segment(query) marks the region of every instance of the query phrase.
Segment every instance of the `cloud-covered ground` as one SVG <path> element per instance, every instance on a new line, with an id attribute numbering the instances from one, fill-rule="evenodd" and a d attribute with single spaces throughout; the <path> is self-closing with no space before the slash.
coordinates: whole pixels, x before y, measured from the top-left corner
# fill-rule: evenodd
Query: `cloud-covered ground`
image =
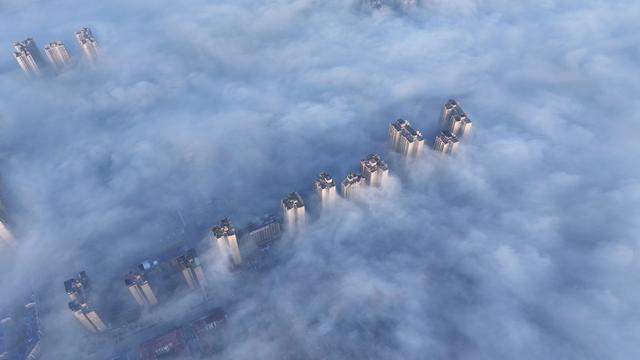
<path id="1" fill-rule="evenodd" d="M 639 120 L 640 4 L 636 1 L 378 1 L 374 11 L 367 1 L 259 0 L 173 2 L 169 1 L 52 2 L 7 0 L 0 2 L 1 38 L 5 54 L 0 63 L 0 166 L 6 206 L 20 247 L 2 252 L 2 300 L 9 303 L 25 283 L 45 293 L 49 311 L 44 318 L 46 359 L 81 359 L 81 332 L 68 310 L 61 282 L 83 268 L 99 282 L 124 271 L 146 254 L 176 240 L 181 214 L 194 235 L 227 215 L 239 224 L 278 208 L 279 199 L 295 189 L 311 200 L 311 183 L 318 172 L 327 171 L 340 181 L 369 152 L 380 152 L 392 165 L 392 183 L 353 203 L 342 202 L 330 213 L 316 216 L 277 268 L 256 278 L 210 270 L 220 296 L 211 301 L 233 305 L 227 330 L 230 336 L 222 358 L 308 359 L 636 359 L 640 354 L 640 240 Z M 430 152 L 410 166 L 402 166 L 386 148 L 386 128 L 393 119 L 404 116 L 433 140 L 441 104 L 456 97 L 475 122 L 474 134 L 457 157 L 440 159 Z M 82 26 L 92 27 L 104 54 L 95 70 L 80 61 L 72 70 L 55 78 L 27 81 L 10 55 L 12 43 L 32 35 L 40 47 L 56 39 L 67 43 L 75 60 L 81 59 L 72 34 Z"/>

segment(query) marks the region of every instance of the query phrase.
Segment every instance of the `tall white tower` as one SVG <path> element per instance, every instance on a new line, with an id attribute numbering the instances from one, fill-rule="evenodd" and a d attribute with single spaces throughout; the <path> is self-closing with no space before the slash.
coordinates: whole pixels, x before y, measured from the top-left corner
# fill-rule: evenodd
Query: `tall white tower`
<path id="1" fill-rule="evenodd" d="M 441 115 L 441 129 L 449 132 L 454 135 L 459 139 L 462 139 L 470 134 L 472 126 L 472 122 L 460 106 L 456 100 L 451 99 L 443 105 Z"/>
<path id="2" fill-rule="evenodd" d="M 314 186 L 316 192 L 320 200 L 321 205 L 323 209 L 327 209 L 333 204 L 334 204 L 337 196 L 336 187 L 335 181 L 326 173 L 322 172 L 318 176 L 315 181 Z"/>
<path id="3" fill-rule="evenodd" d="M 221 221 L 219 225 L 213 227 L 211 233 L 211 238 L 216 244 L 220 252 L 225 255 L 230 256 L 232 261 L 236 265 L 240 265 L 242 261 L 237 239 L 235 229 L 229 219 L 227 217 Z"/>
<path id="4" fill-rule="evenodd" d="M 58 41 L 56 42 L 52 42 L 45 46 L 44 51 L 52 66 L 59 74 L 71 66 L 71 60 L 68 52 L 66 48 L 62 42 Z"/>
<path id="5" fill-rule="evenodd" d="M 75 35 L 79 45 L 85 55 L 91 64 L 96 64 L 99 54 L 99 48 L 97 42 L 93 36 L 91 30 L 85 27 L 78 31 Z"/>
<path id="6" fill-rule="evenodd" d="M 23 41 L 14 44 L 15 51 L 14 54 L 16 60 L 23 71 L 29 78 L 36 78 L 42 76 L 42 59 L 36 45 L 35 41 L 31 38 L 28 38 Z"/>
<path id="7" fill-rule="evenodd" d="M 450 154 L 454 154 L 458 151 L 459 142 L 458 138 L 449 131 L 445 130 L 440 132 L 440 134 L 436 136 L 434 143 L 434 150 L 444 153 Z"/>
<path id="8" fill-rule="evenodd" d="M 365 179 L 368 185 L 373 186 L 380 186 L 384 184 L 389 175 L 389 169 L 387 165 L 377 154 L 371 154 L 366 158 L 360 161 L 362 175 Z"/>
<path id="9" fill-rule="evenodd" d="M 301 197 L 298 192 L 294 192 L 289 194 L 289 196 L 281 201 L 281 205 L 283 210 L 283 214 L 288 231 L 292 232 L 296 232 L 302 229 L 304 225 L 305 221 L 305 210 L 304 203 Z"/>
<path id="10" fill-rule="evenodd" d="M 136 302 L 140 305 L 155 305 L 158 301 L 154 292 L 150 285 L 148 280 L 146 274 L 142 273 L 135 273 L 131 272 L 124 281 L 130 293 Z"/>
<path id="11" fill-rule="evenodd" d="M 353 199 L 360 190 L 363 185 L 364 181 L 363 177 L 361 175 L 351 172 L 353 173 L 348 174 L 341 184 L 341 192 L 343 197 L 347 199 Z"/>
<path id="12" fill-rule="evenodd" d="M 402 154 L 407 157 L 412 157 L 417 156 L 422 153 L 424 145 L 424 138 L 420 132 L 412 128 L 410 123 L 403 119 L 399 119 L 389 125 L 389 140 L 394 150 Z"/>

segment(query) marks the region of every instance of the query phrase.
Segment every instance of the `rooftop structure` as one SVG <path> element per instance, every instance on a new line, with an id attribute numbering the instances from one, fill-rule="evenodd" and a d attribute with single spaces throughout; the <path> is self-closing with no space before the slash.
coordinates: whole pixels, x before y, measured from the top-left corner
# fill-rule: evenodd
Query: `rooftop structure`
<path id="1" fill-rule="evenodd" d="M 317 177 L 314 184 L 315 190 L 318 195 L 319 196 L 322 208 L 326 208 L 335 202 L 337 195 L 335 182 L 331 176 L 326 173 L 322 172 Z"/>
<path id="2" fill-rule="evenodd" d="M 190 289 L 199 288 L 206 288 L 206 280 L 202 266 L 196 250 L 192 248 L 187 251 L 187 253 L 176 258 L 177 263 L 182 274 L 187 284 Z"/>
<path id="3" fill-rule="evenodd" d="M 441 116 L 441 129 L 449 131 L 459 139 L 466 137 L 470 133 L 472 126 L 472 122 L 464 112 L 456 100 L 451 99 L 443 105 Z"/>
<path id="4" fill-rule="evenodd" d="M 434 144 L 434 150 L 444 153 L 453 154 L 457 152 L 459 144 L 458 138 L 449 131 L 445 130 L 440 132 L 440 134 L 436 136 Z"/>
<path id="5" fill-rule="evenodd" d="M 142 271 L 139 273 L 130 272 L 127 276 L 125 280 L 125 284 L 133 298 L 140 305 L 154 305 L 158 303 L 156 295 L 150 285 L 147 277 L 144 271 Z"/>
<path id="6" fill-rule="evenodd" d="M 360 163 L 361 172 L 363 177 L 366 181 L 368 185 L 373 186 L 380 186 L 384 184 L 389 174 L 389 170 L 387 165 L 378 155 L 374 154 L 370 154 L 366 158 L 361 160 Z"/>
<path id="7" fill-rule="evenodd" d="M 92 34 L 91 30 L 85 27 L 78 31 L 75 35 L 79 45 L 85 55 L 91 64 L 95 64 L 97 61 L 99 53 L 99 49 L 96 41 Z"/>
<path id="8" fill-rule="evenodd" d="M 35 42 L 32 38 L 28 38 L 20 42 L 15 43 L 14 46 L 15 50 L 14 55 L 20 67 L 27 76 L 33 78 L 41 76 L 43 63 L 39 52 Z"/>
<path id="9" fill-rule="evenodd" d="M 52 42 L 45 46 L 44 51 L 52 66 L 58 73 L 62 72 L 70 66 L 71 66 L 71 60 L 68 52 L 65 46 L 62 42 L 58 41 L 56 42 Z"/>
<path id="10" fill-rule="evenodd" d="M 219 225 L 212 227 L 211 236 L 212 241 L 216 243 L 221 254 L 231 258 L 233 264 L 238 265 L 242 264 L 242 260 L 239 249 L 235 229 L 228 218 L 226 218 L 221 221 Z"/>
<path id="11" fill-rule="evenodd" d="M 296 192 L 292 192 L 285 198 L 281 202 L 284 217 L 287 228 L 290 231 L 299 231 L 304 226 L 305 220 L 305 206 L 300 194 Z"/>
<path id="12" fill-rule="evenodd" d="M 410 123 L 403 119 L 399 119 L 390 124 L 388 133 L 390 142 L 395 151 L 399 152 L 407 157 L 411 157 L 419 155 L 422 151 L 424 146 L 424 138 L 420 132 L 412 128 Z"/>
<path id="13" fill-rule="evenodd" d="M 353 198 L 358 192 L 362 186 L 364 182 L 363 177 L 359 174 L 353 173 L 348 174 L 341 184 L 341 188 L 342 196 L 347 199 Z"/>

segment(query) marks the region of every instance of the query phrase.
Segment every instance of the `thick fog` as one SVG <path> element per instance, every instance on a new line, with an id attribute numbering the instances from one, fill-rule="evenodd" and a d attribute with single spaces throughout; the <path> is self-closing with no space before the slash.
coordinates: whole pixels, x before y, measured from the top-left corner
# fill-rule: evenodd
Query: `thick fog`
<path id="1" fill-rule="evenodd" d="M 206 237 L 207 229 L 227 215 L 240 227 L 264 213 L 279 213 L 279 201 L 291 191 L 299 191 L 308 203 L 308 226 L 295 238 L 287 236 L 274 254 L 279 264 L 267 272 L 229 272 L 214 249 L 205 255 L 207 274 L 215 295 L 208 300 L 228 311 L 223 359 L 637 359 L 640 354 L 640 172 L 638 167 L 640 94 L 640 1 L 598 1 L 406 0 L 402 1 L 290 0 L 169 1 L 119 0 L 105 2 L 0 0 L 0 174 L 3 202 L 18 246 L 0 248 L 0 306 L 20 301 L 33 289 L 42 300 L 43 359 L 83 359 L 120 350 L 81 329 L 68 308 L 62 281 L 85 269 L 100 292 L 112 287 L 126 292 L 121 276 L 146 257 L 181 240 L 192 244 Z M 432 146 L 442 103 L 455 97 L 474 122 L 474 134 L 463 142 L 457 156 L 439 156 L 431 150 L 408 164 L 388 149 L 387 126 L 398 117 L 407 118 Z M 368 153 L 380 153 L 391 167 L 391 181 L 383 189 L 369 189 L 359 200 L 338 202 L 333 210 L 320 213 L 311 188 L 316 175 L 324 170 L 340 182 Z M 76 64 L 64 74 L 29 81 L 12 57 L 12 43 L 32 36 L 40 48 L 55 39 L 66 43 Z M 82 57 L 73 33 L 88 25 L 101 45 L 101 59 L 93 69 Z M 145 316 L 178 324 L 196 301 L 186 295 Z"/>

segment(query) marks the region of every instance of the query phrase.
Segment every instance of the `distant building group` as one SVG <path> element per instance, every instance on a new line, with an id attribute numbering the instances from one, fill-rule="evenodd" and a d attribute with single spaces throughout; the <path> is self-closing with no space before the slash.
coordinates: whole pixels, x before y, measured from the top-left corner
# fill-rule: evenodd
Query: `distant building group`
<path id="1" fill-rule="evenodd" d="M 14 56 L 19 66 L 28 77 L 35 78 L 41 77 L 47 68 L 51 68 L 55 73 L 61 73 L 70 68 L 72 64 L 71 57 L 66 47 L 63 42 L 59 41 L 50 42 L 44 47 L 44 51 L 48 64 L 43 58 L 35 42 L 31 37 L 14 44 Z M 84 55 L 91 64 L 95 64 L 98 58 L 99 50 L 98 45 L 89 28 L 83 28 L 74 34 L 81 50 Z"/>

